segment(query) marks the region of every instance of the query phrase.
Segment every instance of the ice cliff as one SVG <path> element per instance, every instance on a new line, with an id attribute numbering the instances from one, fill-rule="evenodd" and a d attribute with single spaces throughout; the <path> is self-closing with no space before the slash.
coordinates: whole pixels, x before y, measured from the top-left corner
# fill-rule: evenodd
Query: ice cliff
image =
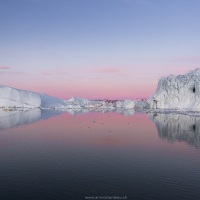
<path id="1" fill-rule="evenodd" d="M 57 98 L 44 94 L 36 93 L 29 91 L 24 90 L 20 90 L 15 88 L 0 85 L 0 107 L 11 107 L 32 109 L 33 108 L 50 108 L 63 107 L 66 105 L 62 99 Z"/>
<path id="2" fill-rule="evenodd" d="M 152 109 L 168 109 L 189 110 L 195 110 L 200 111 L 200 69 L 196 69 L 192 71 L 190 71 L 184 75 L 177 75 L 179 76 L 171 75 L 167 76 L 169 77 L 162 78 L 159 80 L 156 91 L 154 95 L 148 99 L 147 103 L 149 108 Z"/>
<path id="3" fill-rule="evenodd" d="M 14 88 L 9 87 L 0 85 L 0 107 L 13 107 L 30 108 L 35 108 L 40 107 L 41 103 L 41 99 L 39 94 L 28 91 L 23 90 L 19 90 Z"/>

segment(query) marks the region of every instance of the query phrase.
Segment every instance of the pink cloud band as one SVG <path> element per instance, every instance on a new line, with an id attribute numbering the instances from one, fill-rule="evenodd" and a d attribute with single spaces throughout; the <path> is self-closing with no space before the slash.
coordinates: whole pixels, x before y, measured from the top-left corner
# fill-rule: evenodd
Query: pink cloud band
<path id="1" fill-rule="evenodd" d="M 0 69 L 10 69 L 10 67 L 6 66 L 0 66 Z"/>

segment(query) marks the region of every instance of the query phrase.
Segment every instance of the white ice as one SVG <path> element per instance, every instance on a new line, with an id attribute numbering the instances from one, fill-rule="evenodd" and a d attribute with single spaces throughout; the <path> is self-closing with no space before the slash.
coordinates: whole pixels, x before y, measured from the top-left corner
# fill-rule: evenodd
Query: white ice
<path id="1" fill-rule="evenodd" d="M 41 99 L 39 95 L 39 94 L 32 92 L 23 90 L 19 90 L 14 88 L 9 87 L 0 85 L 0 107 L 18 107 L 29 108 L 33 108 L 40 107 L 41 105 Z"/>
<path id="2" fill-rule="evenodd" d="M 187 110 L 191 111 L 192 110 L 200 111 L 200 69 L 194 69 L 196 70 L 190 71 L 184 75 L 179 75 L 177 76 L 171 75 L 167 77 L 163 78 L 160 79 L 158 83 L 156 91 L 154 95 L 148 99 L 147 103 L 149 108 L 152 109 L 170 109 Z"/>

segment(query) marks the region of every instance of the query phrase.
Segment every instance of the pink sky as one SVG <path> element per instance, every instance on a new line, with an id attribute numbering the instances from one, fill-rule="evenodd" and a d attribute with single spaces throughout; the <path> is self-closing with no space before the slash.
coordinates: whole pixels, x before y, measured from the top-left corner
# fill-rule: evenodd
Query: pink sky
<path id="1" fill-rule="evenodd" d="M 158 80 L 160 77 L 168 75 L 172 73 L 177 74 L 181 74 L 185 73 L 189 70 L 194 69 L 193 67 L 185 67 L 165 68 L 163 67 L 159 69 L 159 67 L 149 68 L 149 69 L 142 66 L 137 69 L 133 68 L 129 66 L 125 67 L 104 67 L 84 68 L 69 70 L 63 67 L 61 68 L 54 68 L 47 70 L 42 70 L 38 73 L 39 72 L 18 71 L 11 67 L 1 66 L 0 65 L 1 84 L 17 88 L 22 89 L 48 94 L 54 96 L 66 99 L 73 97 L 83 97 L 91 99 L 124 99 L 147 98 L 152 95 L 155 91 L 157 84 Z"/>
<path id="2" fill-rule="evenodd" d="M 159 78 L 172 74 L 183 74 L 192 69 L 200 68 L 200 26 L 199 22 L 200 16 L 200 1 L 196 0 L 192 1 L 184 0 L 178 1 L 128 0 L 68 1 L 62 0 L 58 3 L 54 0 L 29 0 L 27 1 L 2 1 L 0 16 L 0 84 L 47 94 L 61 98 L 82 97 L 93 99 L 122 99 L 147 98 L 154 93 Z"/>

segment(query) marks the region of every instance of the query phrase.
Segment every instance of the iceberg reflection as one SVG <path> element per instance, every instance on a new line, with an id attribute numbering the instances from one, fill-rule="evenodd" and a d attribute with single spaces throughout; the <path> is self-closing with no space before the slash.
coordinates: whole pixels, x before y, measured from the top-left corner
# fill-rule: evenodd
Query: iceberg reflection
<path id="1" fill-rule="evenodd" d="M 79 115 L 81 115 L 94 112 L 102 113 L 106 113 L 113 112 L 125 115 L 134 115 L 135 113 L 135 109 L 120 109 L 116 108 L 118 109 L 109 108 L 105 109 L 104 107 L 104 109 L 100 108 L 80 108 L 82 109 L 76 108 L 76 109 L 74 108 L 72 109 L 65 109 L 66 112 L 74 116 Z"/>
<path id="2" fill-rule="evenodd" d="M 42 110 L 39 108 L 35 108 L 37 109 L 25 110 L 18 110 L 9 112 L 3 111 L 5 110 L 0 109 L 0 130 L 1 130 L 17 126 L 29 124 L 40 120 L 49 118 L 59 114 L 63 112 L 52 110 Z"/>
<path id="3" fill-rule="evenodd" d="M 8 112 L 2 109 L 0 109 L 0 130 L 17 126 L 29 124 L 34 122 L 52 117 L 60 114 L 66 112 L 70 114 L 71 115 L 79 115 L 86 114 L 90 112 L 98 112 L 103 113 L 114 112 L 125 115 L 134 115 L 135 111 L 134 109 L 93 109 L 89 108 L 79 109 L 71 109 L 63 110 L 45 109 L 35 108 L 37 109 L 26 110 L 22 110 L 8 111 Z"/>
<path id="4" fill-rule="evenodd" d="M 21 125 L 23 125 L 27 124 L 32 123 L 39 120 L 41 116 L 41 111 L 38 107 L 37 109 L 25 110 L 18 111 L 6 112 L 2 110 L 0 110 L 0 130 L 16 126 Z"/>
<path id="5" fill-rule="evenodd" d="M 149 113 L 148 115 L 150 119 L 154 122 L 157 128 L 158 132 L 160 138 L 165 139 L 172 142 L 177 141 L 183 141 L 189 144 L 198 148 L 200 148 L 200 117 L 191 116 L 178 114 L 174 114 L 154 113 Z"/>

